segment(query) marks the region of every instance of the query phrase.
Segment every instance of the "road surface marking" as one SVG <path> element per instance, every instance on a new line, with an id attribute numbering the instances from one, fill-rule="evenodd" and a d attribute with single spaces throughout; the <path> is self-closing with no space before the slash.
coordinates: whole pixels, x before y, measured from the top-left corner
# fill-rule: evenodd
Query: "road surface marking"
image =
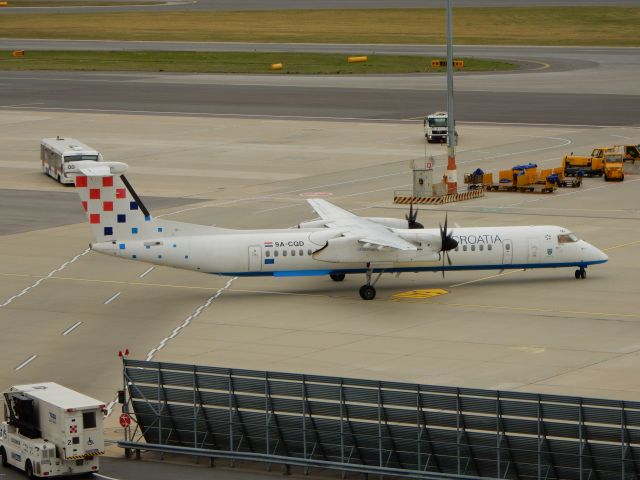
<path id="1" fill-rule="evenodd" d="M 474 283 L 493 278 L 509 275 L 520 272 L 524 271 L 524 269 L 519 269 L 513 271 L 505 272 L 497 274 L 491 275 L 477 279 L 461 283 L 453 285 L 452 285 L 448 288 L 453 288 L 462 286 Z"/>
<path id="2" fill-rule="evenodd" d="M 25 367 L 35 359 L 36 359 L 38 355 L 34 354 L 33 355 L 16 367 L 15 370 L 18 371 Z"/>
<path id="3" fill-rule="evenodd" d="M 118 298 L 121 294 L 121 292 L 119 292 L 115 294 L 103 303 L 106 305 L 110 304 L 113 301 Z"/>
<path id="4" fill-rule="evenodd" d="M 54 274 L 62 270 L 82 256 L 87 254 L 91 249 L 86 249 L 81 253 L 77 255 L 70 260 L 64 263 L 58 267 L 47 274 L 46 276 L 42 277 L 33 284 L 29 286 L 24 289 L 19 293 L 11 297 L 7 300 L 4 303 L 0 304 L 0 308 L 4 307 L 8 305 L 14 300 L 24 295 L 39 285 L 45 280 L 53 277 Z"/>
<path id="5" fill-rule="evenodd" d="M 392 298 L 397 300 L 410 299 L 420 299 L 431 298 L 436 296 L 443 295 L 448 293 L 448 291 L 443 289 L 417 289 L 419 290 L 414 290 L 402 292 L 393 295 Z"/>
<path id="6" fill-rule="evenodd" d="M 609 251 L 624 247 L 629 246 L 640 244 L 640 240 L 636 241 L 617 245 L 602 249 L 604 251 Z"/>
<path id="7" fill-rule="evenodd" d="M 137 277 L 142 278 L 143 278 L 155 268 L 154 265 L 146 270 Z"/>
<path id="8" fill-rule="evenodd" d="M 159 351 L 167 345 L 169 341 L 176 337 L 184 329 L 207 308 L 219 297 L 225 292 L 238 277 L 233 277 L 227 281 L 225 285 L 221 288 L 204 303 L 202 304 L 178 326 L 175 328 L 169 336 L 164 338 L 158 345 L 148 352 L 146 357 L 146 361 L 152 360 Z"/>
<path id="9" fill-rule="evenodd" d="M 74 330 L 84 322 L 81 321 L 79 321 L 73 325 L 63 332 L 62 335 L 65 336 L 72 332 Z"/>

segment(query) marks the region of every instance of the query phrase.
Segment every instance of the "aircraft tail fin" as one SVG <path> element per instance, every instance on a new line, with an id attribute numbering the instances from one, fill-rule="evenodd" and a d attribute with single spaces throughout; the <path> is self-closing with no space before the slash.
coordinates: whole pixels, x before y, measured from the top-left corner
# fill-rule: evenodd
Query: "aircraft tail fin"
<path id="1" fill-rule="evenodd" d="M 118 162 L 75 162 L 80 173 L 76 176 L 75 183 L 79 196 L 97 242 L 102 242 L 158 236 L 163 236 L 163 227 L 151 215 L 124 175 L 128 165 Z"/>

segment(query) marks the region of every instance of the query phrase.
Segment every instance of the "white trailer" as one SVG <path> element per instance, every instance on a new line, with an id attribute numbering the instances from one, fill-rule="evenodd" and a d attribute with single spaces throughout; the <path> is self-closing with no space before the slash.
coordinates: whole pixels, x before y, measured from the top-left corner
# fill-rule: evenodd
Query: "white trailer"
<path id="1" fill-rule="evenodd" d="M 13 466 L 26 472 L 29 478 L 50 477 L 98 472 L 99 466 L 98 456 L 104 454 L 103 425 L 103 412 L 106 406 L 101 402 L 55 383 L 44 383 L 14 386 L 4 393 L 5 403 L 5 421 L 0 424 L 0 455 L 3 467 Z"/>
<path id="2" fill-rule="evenodd" d="M 41 140 L 40 145 L 42 168 L 43 173 L 47 174 L 63 184 L 74 184 L 77 171 L 74 162 L 81 161 L 102 161 L 102 155 L 96 150 L 88 146 L 73 138 L 63 138 L 59 137 L 53 138 L 45 138 Z"/>

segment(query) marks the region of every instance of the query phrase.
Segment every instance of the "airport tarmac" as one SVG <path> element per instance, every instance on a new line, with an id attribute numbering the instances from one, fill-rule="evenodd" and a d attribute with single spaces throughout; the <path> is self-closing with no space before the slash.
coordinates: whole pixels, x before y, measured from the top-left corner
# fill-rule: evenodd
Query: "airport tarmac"
<path id="1" fill-rule="evenodd" d="M 27 226 L 18 233 L 0 235 L 0 320 L 2 336 L 0 383 L 6 385 L 44 380 L 57 381 L 109 402 L 120 384 L 118 349 L 129 348 L 133 357 L 244 368 L 278 370 L 438 384 L 639 400 L 640 396 L 640 313 L 637 307 L 640 236 L 637 200 L 640 177 L 628 176 L 623 183 L 606 183 L 601 179 L 587 179 L 583 187 L 545 195 L 501 193 L 443 207 L 423 207 L 419 219 L 428 227 L 436 227 L 448 210 L 450 223 L 464 226 L 559 224 L 606 251 L 611 261 L 589 269 L 586 281 L 575 281 L 572 269 L 493 272 L 465 272 L 384 276 L 377 285 L 378 298 L 364 303 L 356 292 L 365 279 L 355 275 L 338 284 L 325 277 L 279 279 L 267 278 L 228 279 L 120 260 L 87 251 L 91 230 L 69 209 L 56 213 L 62 201 L 37 204 L 54 192 L 73 201 L 76 193 L 40 173 L 38 139 L 56 134 L 71 135 L 99 149 L 107 159 L 130 163 L 129 179 L 142 197 L 162 197 L 157 213 L 177 220 L 242 228 L 288 227 L 315 216 L 304 198 L 317 194 L 362 215 L 403 217 L 407 208 L 391 205 L 393 190 L 409 188 L 411 160 L 422 161 L 426 153 L 436 158 L 436 177 L 443 172 L 445 146 L 424 144 L 421 124 L 235 119 L 2 111 L 0 138 L 4 147 L 0 162 L 0 196 L 24 199 L 24 206 L 14 202 L 14 210 L 31 212 L 20 220 Z M 558 165 L 566 152 L 587 153 L 593 145 L 639 140 L 639 129 L 472 125 L 460 124 L 459 174 L 480 167 L 491 171 L 530 161 L 549 167 Z M 400 298 L 396 295 L 419 289 L 445 289 L 449 293 L 433 298 Z M 180 334 L 163 344 L 176 328 Z"/>

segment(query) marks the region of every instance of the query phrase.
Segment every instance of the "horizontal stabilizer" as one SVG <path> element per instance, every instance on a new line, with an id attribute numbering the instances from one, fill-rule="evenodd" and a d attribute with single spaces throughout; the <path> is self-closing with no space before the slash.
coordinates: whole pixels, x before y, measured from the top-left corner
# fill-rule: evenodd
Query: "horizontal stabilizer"
<path id="1" fill-rule="evenodd" d="M 102 177 L 121 174 L 125 172 L 128 168 L 127 164 L 119 162 L 104 162 L 83 161 L 75 163 L 76 168 L 83 174 L 90 177 Z"/>

